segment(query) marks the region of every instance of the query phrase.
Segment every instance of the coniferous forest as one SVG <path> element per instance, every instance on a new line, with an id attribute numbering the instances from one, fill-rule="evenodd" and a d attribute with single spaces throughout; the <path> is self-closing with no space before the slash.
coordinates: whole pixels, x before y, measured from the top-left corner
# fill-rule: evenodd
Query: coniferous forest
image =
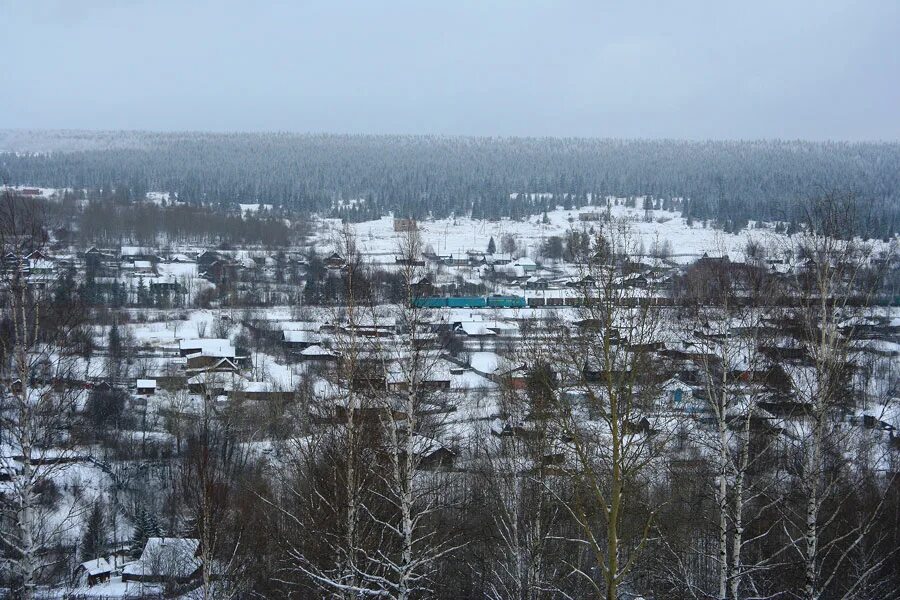
<path id="1" fill-rule="evenodd" d="M 523 217 L 557 207 L 585 205 L 598 194 L 622 197 L 652 195 L 664 209 L 676 208 L 687 218 L 715 221 L 727 229 L 743 228 L 751 220 L 802 221 L 797 201 L 836 190 L 855 194 L 867 218 L 859 220 L 866 236 L 883 237 L 895 232 L 900 222 L 900 144 L 781 141 L 697 141 L 558 138 L 474 138 L 439 136 L 403 136 L 102 132 L 6 132 L 0 135 L 0 150 L 15 150 L 0 155 L 0 174 L 8 183 L 60 187 L 127 190 L 138 199 L 151 189 L 175 193 L 181 202 L 231 205 L 243 202 L 259 202 L 307 212 L 323 212 L 358 222 L 388 213 L 419 218 L 470 214 L 475 218 Z M 335 201 L 365 199 L 342 206 Z"/>

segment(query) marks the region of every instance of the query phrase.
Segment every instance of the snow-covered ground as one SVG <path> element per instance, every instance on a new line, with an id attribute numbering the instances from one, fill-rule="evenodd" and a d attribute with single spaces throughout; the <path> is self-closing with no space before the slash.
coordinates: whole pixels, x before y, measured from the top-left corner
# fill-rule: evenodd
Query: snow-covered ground
<path id="1" fill-rule="evenodd" d="M 34 197 L 47 198 L 52 198 L 62 195 L 66 190 L 72 188 L 49 188 L 27 185 L 0 185 L 0 193 L 4 192 L 8 190 L 17 193 L 26 193 Z M 27 190 L 31 190 L 31 192 L 24 192 Z"/>
<path id="2" fill-rule="evenodd" d="M 420 221 L 418 225 L 423 243 L 440 255 L 464 255 L 467 250 L 485 251 L 492 237 L 499 251 L 502 238 L 507 234 L 514 237 L 522 253 L 533 258 L 539 257 L 542 244 L 551 236 L 563 236 L 571 230 L 587 230 L 600 224 L 595 221 L 581 221 L 580 214 L 606 211 L 597 207 L 586 207 L 579 209 L 567 210 L 560 208 L 548 212 L 546 224 L 542 215 L 534 215 L 523 221 L 504 219 L 492 221 L 462 217 Z M 635 249 L 642 245 L 648 253 L 655 243 L 670 242 L 673 257 L 677 262 L 686 263 L 703 254 L 718 255 L 727 254 L 733 260 L 742 260 L 748 240 L 784 239 L 774 233 L 774 227 L 746 228 L 735 234 L 728 234 L 696 221 L 690 227 L 678 212 L 650 210 L 650 222 L 644 220 L 647 214 L 643 209 L 615 205 L 610 208 L 611 217 L 629 223 Z M 351 225 L 363 254 L 372 257 L 382 256 L 389 261 L 398 250 L 403 233 L 393 231 L 393 217 L 388 216 L 375 220 Z M 320 227 L 314 241 L 316 248 L 333 248 L 344 226 L 338 219 L 319 219 Z"/>

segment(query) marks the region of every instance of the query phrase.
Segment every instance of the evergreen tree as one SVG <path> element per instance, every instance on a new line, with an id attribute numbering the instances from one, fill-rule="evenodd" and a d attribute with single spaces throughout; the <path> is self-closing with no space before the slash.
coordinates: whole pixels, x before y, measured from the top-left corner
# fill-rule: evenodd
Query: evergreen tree
<path id="1" fill-rule="evenodd" d="M 116 379 L 120 373 L 123 354 L 123 350 L 122 341 L 117 324 L 113 322 L 108 335 L 108 351 L 107 374 L 110 379 Z"/>
<path id="2" fill-rule="evenodd" d="M 493 237 L 490 237 L 487 248 L 487 253 L 490 254 L 494 254 L 496 251 L 496 245 Z"/>
<path id="3" fill-rule="evenodd" d="M 84 536 L 81 543 L 81 557 L 83 561 L 94 559 L 99 557 L 104 553 L 107 541 L 106 534 L 106 526 L 104 514 L 100 502 L 95 502 L 92 507 L 87 519 Z"/>
<path id="4" fill-rule="evenodd" d="M 108 334 L 108 351 L 111 357 L 117 357 L 121 355 L 122 351 L 122 343 L 120 334 L 116 323 L 113 323 Z"/>
<path id="5" fill-rule="evenodd" d="M 142 507 L 138 507 L 135 517 L 133 527 L 130 550 L 132 555 L 137 556 L 142 552 L 147 540 L 151 536 L 147 533 L 146 512 Z"/>
<path id="6" fill-rule="evenodd" d="M 148 307 L 151 303 L 148 288 L 142 276 L 139 277 L 136 295 L 137 295 L 137 304 L 142 307 Z"/>
<path id="7" fill-rule="evenodd" d="M 142 552 L 149 538 L 162 536 L 161 529 L 155 516 L 140 505 L 136 510 L 134 522 L 134 528 L 132 536 L 130 549 L 132 554 L 136 556 Z"/>

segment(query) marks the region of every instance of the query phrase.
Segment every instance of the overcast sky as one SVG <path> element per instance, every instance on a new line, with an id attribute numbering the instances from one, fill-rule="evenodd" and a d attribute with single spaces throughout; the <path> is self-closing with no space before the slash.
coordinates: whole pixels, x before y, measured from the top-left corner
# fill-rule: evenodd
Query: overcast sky
<path id="1" fill-rule="evenodd" d="M 365 2 L 134 0 L 0 0 L 0 82 L 0 127 L 183 130 L 282 130 L 313 132 L 707 138 L 774 138 L 900 140 L 900 1 L 600 2 L 372 0 Z"/>

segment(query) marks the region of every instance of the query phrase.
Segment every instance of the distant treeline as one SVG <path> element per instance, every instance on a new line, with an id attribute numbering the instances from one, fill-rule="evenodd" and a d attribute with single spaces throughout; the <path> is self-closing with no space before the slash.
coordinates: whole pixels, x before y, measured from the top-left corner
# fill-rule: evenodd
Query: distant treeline
<path id="1" fill-rule="evenodd" d="M 674 141 L 531 138 L 491 138 L 269 134 L 226 134 L 78 133 L 79 151 L 64 141 L 77 134 L 60 131 L 58 146 L 68 151 L 33 154 L 0 154 L 0 169 L 11 184 L 107 189 L 125 186 L 138 198 L 151 189 L 175 192 L 181 201 L 226 204 L 261 202 L 303 212 L 317 212 L 356 221 L 377 217 L 391 210 L 397 215 L 445 217 L 452 213 L 487 218 L 522 217 L 543 212 L 559 204 L 584 205 L 589 194 L 688 199 L 678 203 L 685 217 L 710 220 L 735 229 L 752 220 L 799 220 L 799 201 L 834 191 L 855 194 L 867 214 L 877 214 L 869 234 L 883 236 L 897 232 L 900 214 L 900 143 L 818 143 L 794 141 Z M 513 192 L 554 194 L 553 198 L 543 195 L 510 197 Z"/>
<path id="2" fill-rule="evenodd" d="M 273 247 L 282 247 L 288 245 L 291 239 L 291 229 L 280 219 L 219 213 L 200 206 L 177 206 L 161 207 L 151 204 L 136 204 L 126 205 L 93 201 L 89 203 L 80 214 L 79 236 L 85 243 L 108 244 L 125 239 L 129 239 L 140 245 L 154 246 L 161 241 L 197 243 L 218 245 L 257 244 Z"/>
<path id="3" fill-rule="evenodd" d="M 44 234 L 52 229 L 58 241 L 65 243 L 78 243 L 85 248 L 92 245 L 108 247 L 129 243 L 155 248 L 171 243 L 189 243 L 218 247 L 225 247 L 250 244 L 274 248 L 285 247 L 303 237 L 308 232 L 308 223 L 301 221 L 291 223 L 265 211 L 255 214 L 241 214 L 235 211 L 225 212 L 221 207 L 177 204 L 162 206 L 147 202 L 132 202 L 122 197 L 125 192 L 121 191 L 100 197 L 83 193 L 66 193 L 60 201 L 50 201 L 40 198 L 30 198 L 4 194 L 3 202 L 13 203 L 19 213 L 26 215 L 36 215 Z M 34 237 L 40 237 L 42 232 L 35 232 Z"/>

